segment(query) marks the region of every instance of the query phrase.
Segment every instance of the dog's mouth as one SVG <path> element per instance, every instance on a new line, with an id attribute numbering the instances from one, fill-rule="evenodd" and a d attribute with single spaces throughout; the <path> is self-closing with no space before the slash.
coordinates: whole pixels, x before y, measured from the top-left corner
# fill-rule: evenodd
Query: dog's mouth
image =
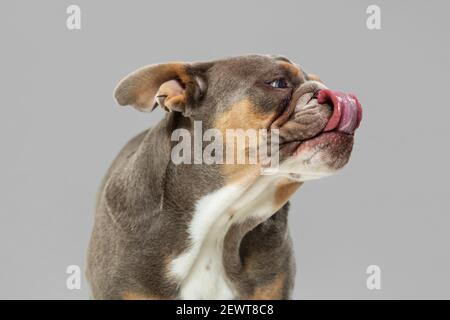
<path id="1" fill-rule="evenodd" d="M 362 107 L 355 95 L 334 91 L 327 89 L 323 89 L 317 92 L 317 102 L 320 104 L 329 103 L 332 107 L 332 115 L 329 119 L 326 126 L 323 131 L 325 132 L 334 130 L 352 135 L 359 126 L 362 119 Z"/>
<path id="2" fill-rule="evenodd" d="M 308 82 L 303 85 L 293 94 L 291 102 L 286 111 L 271 126 L 279 129 L 280 145 L 280 155 L 286 157 L 296 155 L 307 149 L 316 148 L 338 148 L 342 149 L 343 145 L 351 147 L 354 133 L 359 126 L 362 119 L 362 107 L 355 95 L 331 90 L 319 83 L 315 82 Z"/>

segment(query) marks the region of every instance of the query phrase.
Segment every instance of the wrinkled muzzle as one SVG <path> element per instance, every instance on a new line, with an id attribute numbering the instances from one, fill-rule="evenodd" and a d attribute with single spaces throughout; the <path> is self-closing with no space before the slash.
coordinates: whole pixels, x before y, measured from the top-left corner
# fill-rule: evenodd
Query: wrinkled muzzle
<path id="1" fill-rule="evenodd" d="M 272 128 L 279 129 L 281 144 L 297 141 L 302 141 L 310 139 L 322 133 L 334 130 L 348 134 L 353 134 L 361 122 L 362 116 L 362 108 L 357 98 L 353 95 L 330 90 L 320 83 L 315 81 L 308 81 L 301 86 L 293 93 L 291 101 L 288 107 L 278 119 L 272 124 Z"/>

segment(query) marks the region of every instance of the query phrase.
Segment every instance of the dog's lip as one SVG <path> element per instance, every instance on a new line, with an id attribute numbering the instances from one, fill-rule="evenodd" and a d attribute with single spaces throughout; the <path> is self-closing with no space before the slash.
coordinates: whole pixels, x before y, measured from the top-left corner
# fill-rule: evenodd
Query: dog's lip
<path id="1" fill-rule="evenodd" d="M 355 135 L 344 132 L 337 130 L 333 130 L 331 131 L 323 132 L 315 137 L 304 141 L 299 144 L 290 156 L 294 157 L 300 154 L 304 151 L 313 148 L 316 152 L 323 151 L 331 147 L 336 146 L 336 139 L 342 142 L 347 141 L 353 141 Z"/>
<path id="2" fill-rule="evenodd" d="M 296 140 L 283 143 L 282 142 L 279 146 L 280 151 L 290 156 L 294 156 L 299 153 L 299 151 L 306 143 L 310 143 L 321 138 L 328 136 L 335 135 L 333 134 L 345 136 L 351 139 L 355 138 L 353 133 L 347 133 L 342 131 L 336 130 L 332 130 L 330 131 L 322 131 L 320 132 L 316 135 L 308 139 L 302 140 Z"/>

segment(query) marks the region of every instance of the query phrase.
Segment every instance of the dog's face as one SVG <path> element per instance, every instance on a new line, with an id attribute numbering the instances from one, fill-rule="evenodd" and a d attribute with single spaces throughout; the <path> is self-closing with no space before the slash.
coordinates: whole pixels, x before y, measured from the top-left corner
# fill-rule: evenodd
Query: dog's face
<path id="1" fill-rule="evenodd" d="M 230 129 L 259 130 L 279 130 L 279 173 L 290 175 L 302 181 L 329 175 L 344 166 L 350 157 L 353 144 L 354 132 L 359 125 L 362 111 L 358 101 L 354 96 L 329 90 L 324 86 L 317 76 L 306 73 L 300 67 L 283 57 L 273 56 L 252 55 L 231 58 L 204 63 L 170 63 L 146 67 L 133 73 L 120 82 L 114 94 L 120 105 L 132 105 L 143 111 L 152 111 L 157 105 L 169 112 L 175 112 L 196 121 L 201 121 L 204 130 L 217 129 L 226 136 L 225 132 Z M 245 171 L 261 164 L 251 165 L 226 166 L 225 174 L 230 177 L 241 176 Z M 249 151 L 247 146 L 246 157 Z"/>

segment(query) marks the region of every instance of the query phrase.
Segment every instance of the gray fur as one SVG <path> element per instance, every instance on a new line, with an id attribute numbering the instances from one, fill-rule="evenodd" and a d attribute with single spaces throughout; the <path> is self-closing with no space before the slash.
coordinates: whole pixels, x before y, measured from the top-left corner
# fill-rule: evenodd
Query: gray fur
<path id="1" fill-rule="evenodd" d="M 187 248 L 189 242 L 187 230 L 197 201 L 204 196 L 224 186 L 225 179 L 219 165 L 174 165 L 170 160 L 171 146 L 170 135 L 175 128 L 192 129 L 193 120 L 202 120 L 205 129 L 213 126 L 215 119 L 226 111 L 229 106 L 245 97 L 251 99 L 261 112 L 276 110 L 278 114 L 282 112 L 290 95 L 275 93 L 268 95 L 260 82 L 278 75 L 277 61 L 289 61 L 284 58 L 254 55 L 227 59 L 206 63 L 185 64 L 187 72 L 191 79 L 202 80 L 186 83 L 188 115 L 177 112 L 167 113 L 158 125 L 133 138 L 122 150 L 111 165 L 99 190 L 94 228 L 89 246 L 87 275 L 92 289 L 93 299 L 121 299 L 127 292 L 167 299 L 179 298 L 178 283 L 168 274 L 168 263 Z M 225 238 L 224 249 L 224 267 L 228 277 L 238 290 L 240 298 L 249 297 L 257 288 L 270 283 L 279 273 L 287 276 L 283 286 L 282 298 L 290 298 L 295 271 L 291 240 L 287 229 L 288 202 L 266 221 L 247 220 L 244 224 L 232 226 Z M 118 98 L 122 105 L 134 100 L 129 91 L 120 91 Z M 304 81 L 306 74 L 300 72 L 300 78 L 291 80 L 295 89 Z M 132 81 L 127 81 L 128 88 L 138 86 Z M 159 84 L 153 82 L 151 86 L 153 92 Z M 149 103 L 138 107 L 147 108 L 153 104 Z M 202 82 L 202 87 L 190 87 Z M 166 82 L 168 77 L 159 75 Z"/>

